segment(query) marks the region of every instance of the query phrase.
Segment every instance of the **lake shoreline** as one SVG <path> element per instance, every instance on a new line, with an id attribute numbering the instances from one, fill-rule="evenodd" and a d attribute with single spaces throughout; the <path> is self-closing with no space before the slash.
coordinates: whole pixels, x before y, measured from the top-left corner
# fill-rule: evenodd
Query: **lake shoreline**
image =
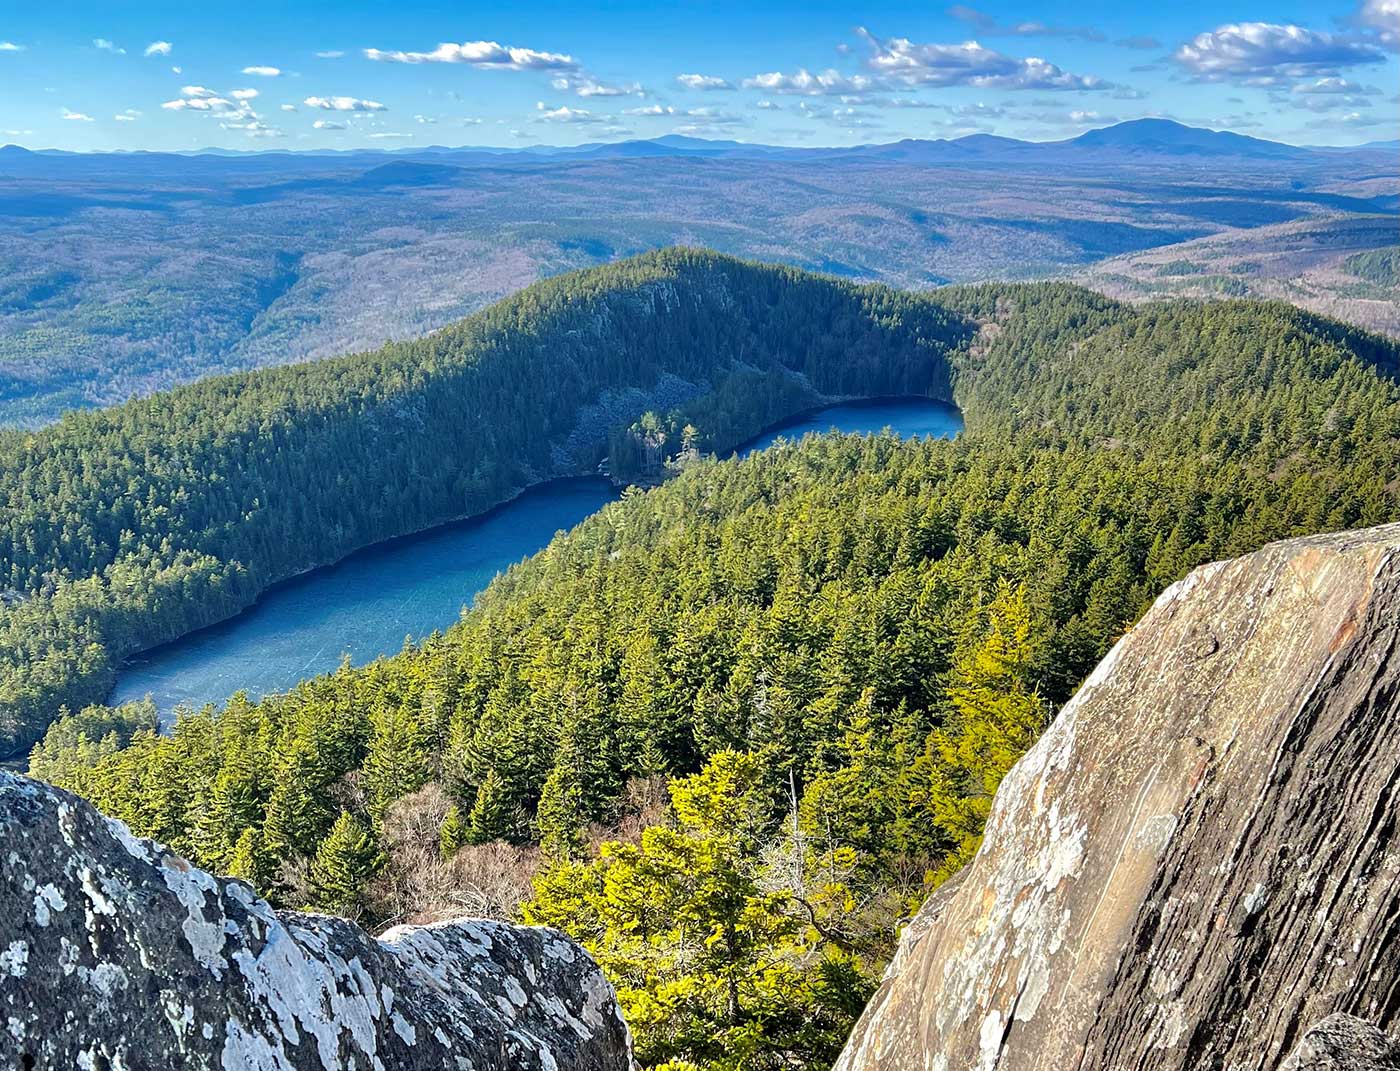
<path id="1" fill-rule="evenodd" d="M 451 626 L 493 579 L 516 562 L 542 550 L 557 531 L 570 529 L 619 497 L 625 485 L 604 474 L 582 473 L 535 480 L 482 512 L 449 518 L 360 546 L 333 561 L 307 567 L 271 583 L 243 607 L 200 628 L 125 657 L 103 702 L 116 705 L 154 694 L 164 722 L 176 705 L 199 709 L 207 702 L 222 703 L 238 689 L 260 696 L 282 692 L 335 667 L 327 664 L 328 652 L 348 653 L 356 666 L 396 652 L 406 635 L 412 643 Z M 907 434 L 950 436 L 961 430 L 960 412 L 953 403 L 921 395 L 837 398 L 791 414 L 717 456 L 729 459 L 753 450 L 766 438 L 792 430 L 792 440 L 842 424 L 838 414 L 831 425 L 816 425 L 814 418 L 825 411 L 910 407 L 926 420 L 931 412 L 948 417 Z M 876 426 L 852 422 L 847 412 L 845 434 L 876 434 L 884 427 L 899 427 L 899 413 Z M 513 525 L 491 531 L 491 521 L 526 506 Z M 296 679 L 287 678 L 288 653 L 305 664 Z M 240 685 L 214 696 L 219 673 Z M 450 612 L 442 610 L 442 595 L 432 587 L 452 592 L 455 605 Z M 166 682 L 198 685 L 184 698 Z M 266 628 L 267 614 L 281 615 L 280 632 Z M 392 619 L 403 625 L 390 640 L 383 626 Z M 422 564 L 435 560 L 440 571 L 424 577 Z M 241 633 L 228 634 L 241 619 L 249 619 Z M 438 607 L 425 624 L 425 607 Z M 382 638 L 371 642 L 364 635 L 372 630 Z M 351 606 L 360 608 L 352 616 L 342 609 Z M 374 622 L 361 629 L 362 617 Z M 352 579 L 360 586 L 346 589 Z"/>

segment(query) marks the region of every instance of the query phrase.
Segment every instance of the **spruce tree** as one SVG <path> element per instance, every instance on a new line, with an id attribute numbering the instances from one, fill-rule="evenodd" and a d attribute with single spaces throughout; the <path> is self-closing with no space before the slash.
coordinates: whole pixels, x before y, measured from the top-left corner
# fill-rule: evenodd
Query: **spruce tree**
<path id="1" fill-rule="evenodd" d="M 373 833 L 346 811 L 342 811 L 330 833 L 317 850 L 310 869 L 311 908 L 355 919 L 361 914 L 363 888 L 379 869 L 383 861 Z"/>
<path id="2" fill-rule="evenodd" d="M 519 835 L 519 814 L 503 778 L 492 768 L 478 789 L 470 815 L 470 842 L 479 844 L 501 839 L 513 839 Z"/>

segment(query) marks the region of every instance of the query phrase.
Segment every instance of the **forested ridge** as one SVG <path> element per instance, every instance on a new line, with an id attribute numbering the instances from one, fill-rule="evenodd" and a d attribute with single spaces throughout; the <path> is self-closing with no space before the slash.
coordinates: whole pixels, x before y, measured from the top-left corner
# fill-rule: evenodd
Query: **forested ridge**
<path id="1" fill-rule="evenodd" d="M 463 909 L 507 911 L 564 928 L 589 946 L 617 986 L 646 1068 L 826 1068 L 887 962 L 900 921 L 974 852 L 996 784 L 1103 653 L 1160 590 L 1194 566 L 1294 534 L 1380 523 L 1400 516 L 1400 348 L 1389 342 L 1277 303 L 1173 303 L 1132 309 L 1066 284 L 951 287 L 925 300 L 968 329 L 954 355 L 955 393 L 968 427 L 956 441 L 902 442 L 889 436 L 808 438 L 737 461 L 691 460 L 663 487 L 627 494 L 496 581 L 454 628 L 396 656 L 306 682 L 289 694 L 185 715 L 168 738 L 154 734 L 150 708 L 91 709 L 57 723 L 32 758 L 32 772 L 75 790 L 210 869 L 241 875 L 284 904 L 316 906 L 377 922 Z"/>
<path id="2" fill-rule="evenodd" d="M 722 450 L 827 397 L 884 394 L 949 395 L 948 349 L 966 339 L 967 326 L 938 305 L 882 287 L 858 287 L 790 269 L 757 265 L 698 251 L 670 250 L 548 280 L 427 338 L 356 356 L 215 379 L 107 410 L 71 414 L 49 430 L 0 434 L 0 752 L 34 739 L 63 704 L 73 709 L 104 697 L 122 658 L 231 615 L 275 582 L 365 545 L 452 518 L 479 513 L 543 478 L 592 471 L 637 419 L 654 408 L 678 426 L 692 423 L 695 447 Z"/>

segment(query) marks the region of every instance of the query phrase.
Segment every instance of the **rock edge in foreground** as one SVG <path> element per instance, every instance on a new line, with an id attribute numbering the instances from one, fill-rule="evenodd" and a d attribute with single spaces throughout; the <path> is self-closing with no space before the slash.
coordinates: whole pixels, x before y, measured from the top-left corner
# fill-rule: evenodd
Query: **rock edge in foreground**
<path id="1" fill-rule="evenodd" d="M 0 1067 L 44 1071 L 81 1067 L 117 1071 L 205 1069 L 240 1071 L 625 1071 L 632 1066 L 629 1038 L 612 989 L 584 950 L 556 931 L 476 919 L 391 930 L 376 940 L 351 923 L 333 917 L 276 912 L 244 883 L 207 874 L 153 842 L 139 839 L 74 796 L 20 776 L 0 774 Z"/>
<path id="2" fill-rule="evenodd" d="M 1166 591 L 1106 658 L 1000 786 L 977 858 L 925 905 L 903 938 L 895 960 L 837 1064 L 838 1071 L 1042 1071 L 1198 1071 L 1202 1069 L 1321 1069 L 1389 1068 L 1395 1052 L 1386 1037 L 1400 1017 L 1400 525 L 1284 541 L 1238 559 L 1206 565 Z M 1365 1040 L 1378 1055 L 1340 1054 Z"/>

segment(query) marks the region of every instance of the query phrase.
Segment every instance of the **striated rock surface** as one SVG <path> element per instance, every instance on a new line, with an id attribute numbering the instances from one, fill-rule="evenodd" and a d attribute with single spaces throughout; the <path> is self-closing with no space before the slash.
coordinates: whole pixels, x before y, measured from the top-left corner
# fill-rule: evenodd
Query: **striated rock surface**
<path id="1" fill-rule="evenodd" d="M 611 988 L 588 955 L 555 931 L 478 920 L 390 930 L 377 941 L 349 922 L 327 917 L 276 912 L 241 882 L 215 878 L 103 816 L 79 799 L 27 779 L 0 773 L 0 1069 L 114 1071 L 213 1069 L 224 1071 L 516 1071 L 626 1071 L 631 1065 L 629 1040 Z"/>
<path id="2" fill-rule="evenodd" d="M 1247 557 L 1203 567 L 1164 593 L 1143 620 L 1114 649 L 999 789 L 981 852 L 955 883 L 939 891 L 911 925 L 896 959 L 837 1065 L 841 1071 L 971 1071 L 1273 1071 L 1281 1066 L 1312 1071 L 1392 1067 L 1395 1053 L 1384 1036 L 1400 1021 L 1400 699 L 1400 525 L 1277 543 Z"/>

